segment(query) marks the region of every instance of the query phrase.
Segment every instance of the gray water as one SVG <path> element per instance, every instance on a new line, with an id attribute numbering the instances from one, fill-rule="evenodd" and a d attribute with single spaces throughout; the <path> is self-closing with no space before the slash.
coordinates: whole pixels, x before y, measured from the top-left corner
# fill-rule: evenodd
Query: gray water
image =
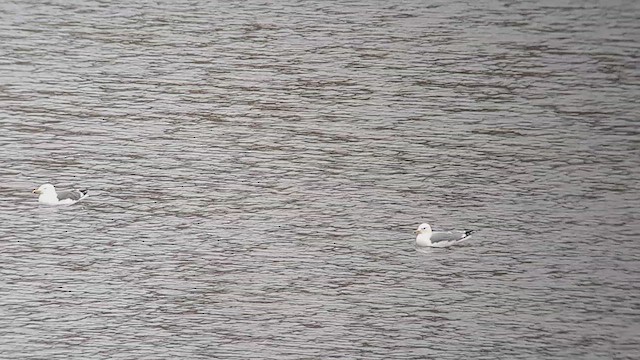
<path id="1" fill-rule="evenodd" d="M 631 359 L 640 353 L 640 128 L 640 3 L 636 1 L 482 1 L 478 2 L 360 1 L 245 2 L 161 1 L 115 3 L 102 1 L 1 2 L 0 15 L 0 359 L 207 359 L 211 358 L 344 359 Z M 435 227 L 479 230 L 465 245 L 423 252 L 415 250 L 412 230 L 425 220 Z M 74 206 L 41 207 L 31 190 L 47 181 L 61 188 L 89 188 L 90 197 Z"/>

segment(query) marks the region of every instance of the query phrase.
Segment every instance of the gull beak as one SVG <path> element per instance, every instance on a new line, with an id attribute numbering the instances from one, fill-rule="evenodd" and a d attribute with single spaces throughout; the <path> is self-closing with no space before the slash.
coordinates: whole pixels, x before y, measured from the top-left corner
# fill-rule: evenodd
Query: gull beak
<path id="1" fill-rule="evenodd" d="M 418 234 L 416 233 L 420 233 L 420 230 L 414 230 L 413 233 Z"/>
<path id="2" fill-rule="evenodd" d="M 32 192 L 32 193 L 39 194 L 42 192 L 38 189 L 34 189 Z"/>

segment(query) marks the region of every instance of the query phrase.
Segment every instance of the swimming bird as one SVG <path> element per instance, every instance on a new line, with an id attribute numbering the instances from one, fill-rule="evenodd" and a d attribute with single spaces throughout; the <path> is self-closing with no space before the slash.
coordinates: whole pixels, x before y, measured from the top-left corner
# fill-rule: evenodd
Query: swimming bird
<path id="1" fill-rule="evenodd" d="M 53 185 L 49 184 L 44 184 L 37 188 L 33 190 L 33 193 L 39 194 L 38 201 L 43 204 L 50 205 L 59 205 L 72 204 L 86 197 L 87 197 L 88 190 L 72 190 L 62 191 L 58 193 Z"/>
<path id="2" fill-rule="evenodd" d="M 423 223 L 413 232 L 417 234 L 416 241 L 416 245 L 420 247 L 447 247 L 465 240 L 470 237 L 475 230 L 462 230 L 440 231 L 432 231 L 431 227 L 428 223 Z"/>

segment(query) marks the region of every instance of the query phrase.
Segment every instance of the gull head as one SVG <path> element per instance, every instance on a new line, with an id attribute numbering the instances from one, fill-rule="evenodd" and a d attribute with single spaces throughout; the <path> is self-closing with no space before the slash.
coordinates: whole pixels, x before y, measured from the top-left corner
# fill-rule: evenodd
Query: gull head
<path id="1" fill-rule="evenodd" d="M 423 223 L 413 232 L 419 234 L 433 231 L 428 223 Z"/>
<path id="2" fill-rule="evenodd" d="M 44 184 L 42 185 L 36 189 L 35 188 L 32 192 L 37 194 L 41 194 L 55 192 L 55 188 L 53 185 L 49 184 Z"/>

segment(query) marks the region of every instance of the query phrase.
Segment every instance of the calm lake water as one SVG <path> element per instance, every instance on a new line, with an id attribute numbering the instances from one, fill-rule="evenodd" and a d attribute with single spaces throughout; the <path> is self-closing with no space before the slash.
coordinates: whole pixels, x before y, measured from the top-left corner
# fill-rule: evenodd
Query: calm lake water
<path id="1" fill-rule="evenodd" d="M 632 359 L 640 354 L 640 2 L 636 1 L 310 1 L 268 2 L 150 1 L 115 3 L 103 1 L 1 2 L 0 13 L 0 359 L 330 359 Z M 437 228 L 468 228 L 479 230 L 464 246 L 416 252 L 412 230 L 425 220 Z M 31 190 L 47 181 L 61 188 L 89 188 L 90 198 L 65 208 L 40 206 Z"/>

